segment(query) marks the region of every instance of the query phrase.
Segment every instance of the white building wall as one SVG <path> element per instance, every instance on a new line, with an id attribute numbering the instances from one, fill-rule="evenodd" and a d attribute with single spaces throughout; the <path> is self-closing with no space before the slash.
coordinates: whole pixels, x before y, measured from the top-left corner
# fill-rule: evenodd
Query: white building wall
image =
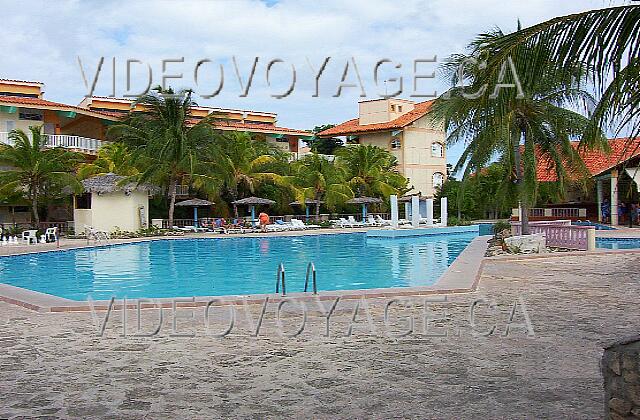
<path id="1" fill-rule="evenodd" d="M 149 224 L 149 214 L 148 216 L 149 202 L 147 192 L 139 191 L 133 192 L 128 196 L 121 192 L 99 194 L 91 194 L 91 210 L 79 209 L 74 210 L 75 227 L 77 232 L 83 232 L 85 224 L 92 226 L 96 229 L 111 232 L 118 228 L 123 231 L 136 231 L 143 227 L 140 222 L 140 215 L 139 211 L 140 207 L 144 208 L 144 218 Z"/>

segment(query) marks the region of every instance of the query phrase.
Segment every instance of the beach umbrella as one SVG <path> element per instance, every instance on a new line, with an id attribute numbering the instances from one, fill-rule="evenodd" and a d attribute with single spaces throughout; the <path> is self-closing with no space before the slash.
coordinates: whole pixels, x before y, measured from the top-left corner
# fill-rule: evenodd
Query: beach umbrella
<path id="1" fill-rule="evenodd" d="M 376 204 L 384 202 L 381 198 L 368 197 L 357 197 L 346 201 L 346 204 L 362 204 L 362 215 L 363 221 L 366 220 L 367 214 L 367 206 L 370 204 Z"/>
<path id="2" fill-rule="evenodd" d="M 310 205 L 322 204 L 325 202 L 323 201 L 311 199 L 306 199 L 305 202 L 306 207 L 305 205 L 306 218 L 308 219 L 310 215 L 309 212 Z M 300 201 L 295 201 L 290 203 L 291 206 L 299 206 L 301 205 Z"/>
<path id="3" fill-rule="evenodd" d="M 268 199 L 256 197 L 250 197 L 238 200 L 232 202 L 233 205 L 245 205 L 249 206 L 251 214 L 252 224 L 255 228 L 255 206 L 262 205 L 271 205 L 275 204 L 275 201 Z"/>
<path id="4" fill-rule="evenodd" d="M 176 203 L 175 206 L 186 207 L 193 207 L 194 215 L 194 226 L 198 228 L 198 207 L 206 207 L 214 205 L 216 203 L 201 199 L 196 198 L 187 200 Z"/>

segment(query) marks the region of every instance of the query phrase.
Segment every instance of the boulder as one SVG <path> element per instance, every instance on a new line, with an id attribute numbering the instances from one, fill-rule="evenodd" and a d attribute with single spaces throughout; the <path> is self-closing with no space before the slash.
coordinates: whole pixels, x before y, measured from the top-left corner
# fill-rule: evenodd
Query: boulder
<path id="1" fill-rule="evenodd" d="M 543 253 L 547 252 L 546 243 L 546 237 L 542 232 L 537 234 L 519 236 L 514 236 L 504 239 L 505 244 L 511 253 Z"/>

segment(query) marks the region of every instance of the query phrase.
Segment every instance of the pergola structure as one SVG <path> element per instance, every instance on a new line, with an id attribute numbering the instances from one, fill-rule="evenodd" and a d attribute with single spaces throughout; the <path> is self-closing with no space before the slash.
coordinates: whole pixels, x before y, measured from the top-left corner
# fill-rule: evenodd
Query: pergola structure
<path id="1" fill-rule="evenodd" d="M 610 221 L 611 225 L 619 225 L 618 205 L 622 202 L 632 202 L 637 203 L 640 198 L 640 157 L 635 157 L 616 166 L 602 173 L 595 177 L 596 183 L 596 188 L 598 219 L 599 222 L 603 222 L 603 204 L 605 197 L 605 188 L 608 183 L 610 209 Z"/>

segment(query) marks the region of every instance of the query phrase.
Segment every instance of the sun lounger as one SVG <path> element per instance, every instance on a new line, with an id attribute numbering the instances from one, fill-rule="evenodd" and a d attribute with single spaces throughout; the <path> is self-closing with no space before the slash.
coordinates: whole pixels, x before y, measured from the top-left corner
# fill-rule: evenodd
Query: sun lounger
<path id="1" fill-rule="evenodd" d="M 382 226 L 391 225 L 391 222 L 388 220 L 383 219 L 380 215 L 376 215 L 375 217 L 375 221 L 377 222 L 379 226 Z"/>
<path id="2" fill-rule="evenodd" d="M 361 222 L 356 221 L 354 217 L 355 216 L 348 216 L 348 221 L 352 228 L 353 227 L 363 227 L 365 224 Z"/>
<path id="3" fill-rule="evenodd" d="M 299 229 L 303 230 L 310 229 L 316 229 L 322 227 L 318 225 L 306 225 L 305 223 L 298 219 L 293 219 L 292 218 L 291 223 L 293 225 L 294 229 Z"/>

